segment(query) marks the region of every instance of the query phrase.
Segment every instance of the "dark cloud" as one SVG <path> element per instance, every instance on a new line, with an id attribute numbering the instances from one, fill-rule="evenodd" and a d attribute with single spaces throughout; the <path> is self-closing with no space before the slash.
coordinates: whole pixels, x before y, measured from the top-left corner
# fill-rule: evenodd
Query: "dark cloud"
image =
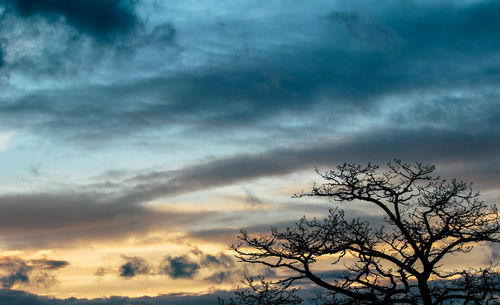
<path id="1" fill-rule="evenodd" d="M 136 1 L 130 0 L 76 0 L 72 1 L 58 0 L 8 0 L 6 1 L 10 8 L 22 17 L 32 17 L 37 16 L 53 22 L 63 20 L 79 32 L 86 33 L 100 40 L 108 39 L 118 34 L 128 33 L 134 29 L 138 22 L 138 18 L 135 12 Z"/>
<path id="2" fill-rule="evenodd" d="M 57 270 L 66 267 L 70 263 L 66 261 L 42 259 L 26 260 L 16 257 L 0 257 L 0 270 L 3 274 L 0 278 L 0 282 L 3 288 L 10 288 L 17 284 L 32 284 L 38 286 L 42 286 L 46 287 L 51 286 L 56 282 L 55 277 L 48 272 Z"/>
<path id="3" fill-rule="evenodd" d="M 114 238 L 123 238 L 142 234 L 151 230 L 165 230 L 165 224 L 168 224 L 169 230 L 184 225 L 188 226 L 191 222 L 210 217 L 211 213 L 199 212 L 156 211 L 142 206 L 140 201 L 131 201 L 132 194 L 122 200 L 117 194 L 80 192 L 62 192 L 30 194 L 17 194 L 0 196 L 0 237 L 3 242 L 13 248 L 60 246 L 64 247 L 83 240 L 108 240 Z"/>
<path id="4" fill-rule="evenodd" d="M 28 283 L 29 281 L 28 272 L 30 271 L 28 267 L 25 263 L 22 263 L 18 265 L 16 269 L 10 270 L 9 274 L 0 278 L 0 282 L 1 282 L 3 288 L 10 288 L 16 284 L 19 283 Z"/>
<path id="5" fill-rule="evenodd" d="M 352 117 L 362 120 L 380 116 L 384 110 L 394 108 L 395 113 L 386 117 L 388 125 L 396 125 L 392 118 L 400 118 L 403 122 L 412 112 L 406 108 L 398 111 L 395 106 L 410 98 L 411 108 L 419 109 L 419 124 L 441 126 L 448 129 L 462 130 L 489 128 L 484 122 L 491 122 L 498 131 L 498 92 L 493 92 L 489 98 L 483 97 L 487 88 L 496 86 L 500 78 L 500 67 L 495 59 L 500 51 L 498 18 L 491 18 L 500 8 L 496 0 L 457 5 L 451 3 L 433 4 L 391 2 L 381 7 L 362 6 L 367 13 L 360 13 L 355 2 L 350 10 L 332 12 L 317 20 L 315 26 L 321 30 L 315 39 L 306 44 L 292 41 L 277 50 L 262 49 L 257 58 L 250 58 L 242 62 L 218 61 L 191 71 L 181 71 L 172 75 L 159 75 L 111 85 L 36 91 L 4 104 L 0 109 L 4 115 L 3 122 L 12 126 L 25 127 L 51 137 L 85 144 L 127 136 L 179 125 L 201 131 L 254 127 L 264 123 L 279 127 L 292 115 L 295 120 L 321 113 L 312 125 L 334 129 L 352 123 Z M 176 34 L 175 28 L 168 23 L 151 32 L 154 37 L 171 41 Z M 287 136 L 309 132 L 292 128 Z M 398 100 L 392 106 L 383 100 L 396 96 Z M 472 112 L 463 110 L 473 102 L 475 106 Z M 277 25 L 274 31 L 286 31 Z M 451 100 L 442 101 L 440 94 Z M 461 91 L 473 92 L 460 96 Z"/>
<path id="6" fill-rule="evenodd" d="M 58 260 L 37 259 L 32 259 L 34 260 L 30 260 L 30 263 L 33 268 L 45 270 L 55 270 L 66 267 L 69 263 L 68 261 Z"/>
<path id="7" fill-rule="evenodd" d="M 197 255 L 200 261 L 200 267 L 208 268 L 212 273 L 203 280 L 215 283 L 219 283 L 228 282 L 232 280 L 237 276 L 241 276 L 242 272 L 239 268 L 243 266 L 237 266 L 233 257 L 225 254 L 221 252 L 214 255 L 210 254 L 206 254 L 200 251 L 193 251 L 194 254 Z"/>
<path id="8" fill-rule="evenodd" d="M 162 262 L 161 271 L 170 277 L 175 279 L 180 278 L 193 278 L 196 274 L 199 271 L 200 267 L 199 263 L 193 260 L 187 255 L 179 256 L 173 257 L 169 256 L 165 257 L 163 264 Z"/>
<path id="9" fill-rule="evenodd" d="M 216 283 L 220 283 L 228 280 L 235 272 L 238 268 L 235 263 L 234 258 L 221 252 L 214 255 L 205 253 L 197 248 L 195 248 L 189 253 L 192 255 L 172 256 L 166 256 L 161 263 L 160 268 L 161 273 L 166 275 L 174 279 L 183 278 L 194 278 L 202 269 L 206 269 L 212 272 L 211 276 L 206 277 L 205 280 Z"/>
<path id="10" fill-rule="evenodd" d="M 166 305 L 196 305 L 217 304 L 217 297 L 227 298 L 231 296 L 231 292 L 223 291 L 217 291 L 209 293 L 196 295 L 197 294 L 170 294 L 153 297 L 145 297 L 133 298 L 113 296 L 108 298 L 86 299 L 68 298 L 70 299 L 59 299 L 31 294 L 26 292 L 14 290 L 0 290 L 0 303 L 3 305 L 64 305 L 121 305 L 125 304 L 142 305 L 155 305 L 159 304 Z"/>
<path id="11" fill-rule="evenodd" d="M 148 263 L 142 258 L 136 256 L 132 257 L 129 257 L 122 255 L 122 258 L 125 259 L 126 263 L 121 266 L 120 267 L 120 276 L 122 277 L 131 278 L 136 276 L 137 275 L 144 275 L 149 273 L 150 269 Z"/>

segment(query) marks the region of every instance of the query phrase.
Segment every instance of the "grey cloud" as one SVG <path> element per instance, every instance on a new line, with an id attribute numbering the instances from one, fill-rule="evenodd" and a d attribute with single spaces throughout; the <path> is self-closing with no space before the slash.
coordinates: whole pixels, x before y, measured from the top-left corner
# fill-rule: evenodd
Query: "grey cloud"
<path id="1" fill-rule="evenodd" d="M 168 294 L 155 297 L 145 297 L 133 298 L 114 296 L 107 298 L 85 299 L 86 298 L 79 299 L 75 298 L 63 299 L 59 299 L 31 294 L 27 292 L 15 290 L 0 290 L 0 303 L 4 305 L 24 305 L 28 304 L 33 305 L 121 305 L 125 304 L 144 305 L 155 305 L 159 304 L 166 305 L 196 305 L 217 304 L 217 297 L 227 298 L 231 296 L 231 292 L 223 291 L 216 291 L 204 294 Z"/>
<path id="2" fill-rule="evenodd" d="M 243 228 L 243 226 L 238 227 L 229 227 L 213 229 L 208 229 L 188 232 L 185 239 L 189 239 L 197 241 L 204 241 L 208 240 L 212 242 L 217 242 L 226 246 L 233 243 L 237 242 L 237 236 Z M 272 227 L 282 228 L 293 227 L 296 222 L 296 219 L 291 220 L 269 223 L 264 223 L 245 226 L 245 229 L 253 233 L 267 233 L 270 229 Z"/>
<path id="3" fill-rule="evenodd" d="M 245 201 L 252 206 L 254 206 L 262 204 L 262 202 L 258 197 L 256 194 L 249 190 L 245 190 L 246 194 L 246 198 Z"/>
<path id="4" fill-rule="evenodd" d="M 126 263 L 121 266 L 120 267 L 120 275 L 121 277 L 130 278 L 134 277 L 137 275 L 144 275 L 149 273 L 150 269 L 148 263 L 142 258 L 136 256 L 132 257 L 130 257 L 122 255 L 122 258 L 125 259 Z"/>
<path id="5" fill-rule="evenodd" d="M 16 284 L 17 283 L 28 283 L 29 279 L 28 275 L 29 269 L 24 263 L 22 263 L 14 270 L 13 270 L 7 275 L 0 278 L 0 282 L 2 283 L 3 288 L 10 288 Z"/>
<path id="6" fill-rule="evenodd" d="M 46 289 L 53 286 L 57 283 L 57 280 L 55 276 L 47 272 L 40 272 L 33 276 L 30 281 L 37 287 L 42 287 Z"/>
<path id="7" fill-rule="evenodd" d="M 222 253 L 218 253 L 220 254 L 214 255 L 207 254 L 202 257 L 200 263 L 203 266 L 213 267 L 220 268 L 229 268 L 234 267 L 234 261 L 232 257 L 224 254 Z"/>
<path id="8" fill-rule="evenodd" d="M 96 240 L 102 240 L 132 236 L 153 230 L 166 230 L 166 223 L 170 229 L 209 217 L 210 213 L 195 212 L 185 213 L 181 212 L 155 211 L 142 206 L 140 201 L 121 200 L 113 194 L 105 193 L 65 192 L 55 192 L 51 193 L 0 195 L 0 228 L 1 240 L 12 248 L 18 248 L 52 246 L 66 246 L 79 241 L 91 239 Z"/>
<path id="9" fill-rule="evenodd" d="M 498 133 L 470 134 L 459 132 L 446 132 L 431 128 L 424 128 L 415 130 L 382 129 L 362 134 L 356 134 L 342 140 L 303 147 L 275 149 L 259 154 L 240 154 L 195 165 L 176 171 L 156 172 L 153 180 L 146 176 L 138 176 L 137 179 L 144 179 L 138 184 L 138 192 L 133 194 L 134 197 L 149 198 L 179 194 L 188 191 L 193 191 L 237 183 L 243 181 L 264 177 L 284 175 L 300 170 L 311 169 L 315 166 L 333 166 L 346 161 L 359 162 L 385 162 L 403 156 L 407 160 L 417 160 L 446 165 L 455 163 L 462 164 L 468 163 L 469 166 L 480 165 L 484 162 L 492 162 L 498 158 L 496 152 L 500 147 L 500 143 L 496 140 Z M 481 182 L 481 177 L 468 177 L 467 172 L 461 172 L 462 178 L 477 179 Z M 165 177 L 163 181 L 159 178 L 163 175 Z"/>
<path id="10" fill-rule="evenodd" d="M 485 264 L 489 264 L 491 262 L 496 262 L 500 260 L 500 245 L 497 243 L 489 243 L 485 245 L 491 251 L 491 255 L 487 258 L 486 258 L 484 262 Z"/>
<path id="11" fill-rule="evenodd" d="M 138 22 L 138 18 L 135 12 L 136 1 L 128 0 L 75 0 L 70 2 L 63 0 L 7 0 L 8 8 L 25 18 L 38 16 L 50 21 L 55 22 L 62 19 L 68 24 L 80 32 L 86 33 L 100 40 L 106 40 L 117 34 L 127 33 L 133 30 Z"/>
<path id="12" fill-rule="evenodd" d="M 69 263 L 68 261 L 58 260 L 37 259 L 32 259 L 34 260 L 30 260 L 30 264 L 34 267 L 33 268 L 45 270 L 55 270 L 66 267 Z"/>
<path id="13" fill-rule="evenodd" d="M 16 257 L 6 257 L 0 257 L 0 272 L 5 273 L 0 278 L 0 282 L 3 288 L 10 288 L 17 284 L 33 284 L 39 286 L 52 286 L 55 282 L 55 277 L 48 272 L 63 268 L 70 264 L 66 261 L 42 259 L 26 260 Z"/>
<path id="14" fill-rule="evenodd" d="M 215 283 L 220 283 L 227 282 L 234 279 L 238 275 L 242 273 L 240 269 L 241 266 L 237 266 L 233 257 L 225 254 L 221 252 L 214 255 L 210 254 L 206 254 L 200 251 L 194 253 L 199 257 L 200 261 L 200 267 L 204 267 L 208 269 L 213 272 L 203 280 Z"/>
<path id="15" fill-rule="evenodd" d="M 220 272 L 216 272 L 205 278 L 207 281 L 215 283 L 223 283 L 228 281 L 232 278 L 233 274 L 231 271 L 218 271 Z"/>
<path id="16" fill-rule="evenodd" d="M 188 256 L 185 255 L 173 257 L 169 256 L 165 257 L 164 261 L 161 268 L 162 272 L 170 277 L 175 279 L 180 278 L 193 278 L 200 269 L 200 265 Z"/>
<path id="17" fill-rule="evenodd" d="M 170 196 L 233 184 L 263 177 L 285 175 L 296 171 L 308 169 L 312 170 L 313 166 L 330 167 L 346 161 L 359 162 L 386 162 L 396 157 L 412 161 L 423 161 L 433 163 L 446 170 L 450 178 L 455 177 L 473 181 L 483 189 L 495 187 L 499 179 L 494 170 L 483 172 L 485 168 L 497 168 L 491 165 L 498 163 L 496 153 L 500 148 L 496 133 L 479 135 L 455 132 L 445 132 L 430 128 L 420 130 L 375 130 L 370 133 L 354 135 L 341 141 L 319 144 L 303 147 L 277 149 L 259 154 L 242 154 L 193 165 L 174 171 L 156 171 L 150 174 L 146 173 L 129 178 L 133 183 L 121 191 L 119 196 L 113 199 L 114 204 L 98 205 L 84 213 L 80 213 L 76 203 L 62 209 L 72 208 L 80 221 L 107 219 L 118 216 L 120 211 L 126 215 L 135 215 L 141 229 L 141 218 L 155 217 L 135 204 Z M 50 224 L 54 221 L 41 219 L 46 214 L 41 211 L 34 214 L 38 218 L 25 222 L 29 226 L 37 227 L 43 224 Z M 17 226 L 6 220 L 2 226 L 6 229 Z M 60 201 L 61 206 L 65 205 L 60 197 L 58 201 L 52 200 L 51 206 Z M 13 204 L 10 214 L 16 211 Z M 96 215 L 86 215 L 95 211 Z M 91 197 L 89 201 L 94 202 L 95 198 Z M 16 219 L 23 217 L 21 213 Z M 67 221 L 74 218 L 66 217 Z M 156 217 L 161 220 L 161 214 Z M 193 214 L 193 220 L 198 218 Z"/>
<path id="18" fill-rule="evenodd" d="M 155 229 L 161 229 L 166 222 L 171 226 L 187 226 L 191 223 L 214 215 L 201 212 L 161 212 L 151 210 L 141 205 L 152 200 L 229 185 L 258 178 L 284 175 L 306 169 L 311 170 L 315 166 L 328 168 L 343 162 L 369 162 L 384 163 L 395 158 L 433 163 L 446 170 L 449 177 L 473 181 L 483 190 L 497 186 L 500 179 L 494 169 L 498 161 L 497 153 L 500 149 L 497 132 L 474 134 L 458 132 L 446 132 L 431 128 L 411 130 L 381 129 L 336 141 L 307 146 L 276 149 L 258 154 L 240 154 L 192 165 L 173 171 L 158 171 L 140 174 L 118 182 L 119 188 L 111 188 L 110 193 L 86 192 L 84 186 L 77 192 L 61 193 L 2 195 L 0 201 L 0 231 L 3 241 L 13 246 L 23 247 L 27 244 L 24 239 L 29 238 L 31 246 L 52 242 L 62 243 L 77 239 L 94 238 L 98 239 L 137 234 Z"/>
<path id="19" fill-rule="evenodd" d="M 161 263 L 160 269 L 161 273 L 167 275 L 173 279 L 184 278 L 192 278 L 198 274 L 203 268 L 213 271 L 211 275 L 205 278 L 205 280 L 217 283 L 220 283 L 229 279 L 232 274 L 238 269 L 233 258 L 221 252 L 214 255 L 205 253 L 197 248 L 195 248 L 189 253 L 192 255 L 172 256 L 166 256 Z"/>

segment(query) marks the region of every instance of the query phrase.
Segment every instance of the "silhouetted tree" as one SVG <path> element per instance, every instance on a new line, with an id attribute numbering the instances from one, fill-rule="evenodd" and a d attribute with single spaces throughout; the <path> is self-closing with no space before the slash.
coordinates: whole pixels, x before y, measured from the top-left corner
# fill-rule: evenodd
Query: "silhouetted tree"
<path id="1" fill-rule="evenodd" d="M 258 277 L 257 281 L 253 278 L 245 276 L 245 280 L 242 282 L 245 284 L 245 288 L 239 288 L 235 291 L 236 297 L 235 299 L 224 300 L 219 298 L 219 305 L 281 305 L 283 304 L 296 305 L 300 304 L 303 299 L 296 295 L 297 288 L 291 288 L 290 290 L 288 283 L 283 283 L 281 284 L 266 282 L 263 277 Z"/>
<path id="2" fill-rule="evenodd" d="M 500 278 L 495 266 L 491 264 L 481 269 L 448 270 L 443 267 L 443 259 L 448 256 L 468 252 L 476 245 L 488 242 L 500 243 L 500 217 L 496 206 L 489 206 L 479 200 L 479 194 L 472 191 L 469 184 L 455 180 L 447 181 L 432 175 L 436 167 L 419 163 L 409 165 L 397 160 L 382 171 L 378 166 L 370 164 L 363 166 L 345 163 L 334 170 L 324 172 L 316 171 L 326 182 L 320 185 L 315 185 L 310 192 L 293 195 L 297 198 L 306 196 L 325 197 L 333 201 L 365 203 L 377 207 L 385 217 L 378 223 L 369 223 L 359 218 L 347 221 L 342 210 L 334 208 L 324 220 L 302 218 L 294 227 L 283 230 L 272 228 L 269 234 L 254 236 L 243 230 L 239 236 L 240 242 L 232 247 L 241 262 L 264 265 L 274 269 L 286 270 L 288 275 L 274 281 L 261 281 L 259 286 L 253 285 L 253 279 L 247 279 L 247 288 L 238 288 L 236 298 L 225 304 L 298 304 L 299 298 L 291 299 L 297 292 L 290 287 L 294 283 L 313 283 L 326 291 L 316 299 L 317 304 L 454 304 L 499 304 Z M 321 259 L 328 260 L 333 264 L 345 264 L 343 275 L 333 278 L 313 265 Z"/>

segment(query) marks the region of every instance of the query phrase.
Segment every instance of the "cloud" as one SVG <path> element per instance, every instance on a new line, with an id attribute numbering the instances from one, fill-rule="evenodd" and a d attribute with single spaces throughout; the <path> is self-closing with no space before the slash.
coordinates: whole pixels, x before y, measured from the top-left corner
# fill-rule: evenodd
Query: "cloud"
<path id="1" fill-rule="evenodd" d="M 210 268 L 224 268 L 228 269 L 234 267 L 235 263 L 233 258 L 223 253 L 219 253 L 216 255 L 205 254 L 201 256 L 200 266 L 206 266 Z"/>
<path id="2" fill-rule="evenodd" d="M 0 270 L 3 274 L 0 278 L 0 282 L 3 288 L 11 288 L 17 284 L 33 284 L 37 286 L 42 286 L 46 287 L 51 286 L 55 283 L 55 277 L 48 272 L 57 270 L 66 267 L 70 263 L 66 261 L 56 260 L 41 259 L 25 260 L 18 257 L 11 257 L 7 256 L 5 257 L 0 257 Z"/>
<path id="3" fill-rule="evenodd" d="M 36 247 L 49 244 L 63 245 L 80 240 L 115 238 L 122 238 L 165 228 L 165 222 L 171 227 L 186 228 L 193 223 L 212 219 L 218 214 L 199 211 L 182 212 L 173 210 L 160 211 L 149 208 L 143 204 L 154 200 L 230 185 L 260 178 L 281 176 L 304 170 L 312 170 L 315 165 L 324 170 L 346 161 L 365 163 L 369 161 L 382 164 L 395 158 L 401 158 L 410 162 L 421 161 L 436 164 L 439 171 L 444 168 L 448 177 L 474 181 L 481 190 L 496 188 L 500 179 L 492 165 L 499 163 L 497 152 L 500 148 L 496 132 L 477 134 L 444 131 L 431 128 L 413 130 L 396 129 L 376 130 L 370 133 L 356 134 L 348 138 L 302 146 L 274 149 L 254 154 L 237 154 L 183 167 L 177 170 L 161 171 L 146 171 L 133 176 L 126 176 L 112 182 L 105 191 L 99 192 L 96 185 L 92 184 L 93 191 L 87 191 L 86 185 L 74 186 L 74 191 L 31 194 L 14 194 L 0 196 L 0 231 L 3 241 L 12 247 Z"/>
<path id="4" fill-rule="evenodd" d="M 121 266 L 120 267 L 120 275 L 121 277 L 130 278 L 134 277 L 137 275 L 141 275 L 148 274 L 150 271 L 149 265 L 147 263 L 144 259 L 136 256 L 132 257 L 129 257 L 122 255 L 122 258 L 126 260 L 126 263 Z"/>
<path id="5" fill-rule="evenodd" d="M 204 279 L 207 280 L 207 281 L 215 283 L 223 283 L 229 281 L 231 278 L 232 280 L 233 273 L 230 271 L 218 271 L 220 272 L 216 272 L 209 276 Z"/>
<path id="6" fill-rule="evenodd" d="M 106 40 L 116 35 L 121 34 L 128 33 L 133 30 L 138 23 L 138 18 L 135 12 L 135 7 L 136 1 L 128 0 L 77 0 L 69 2 L 64 0 L 7 0 L 8 8 L 15 12 L 20 16 L 24 18 L 40 17 L 52 22 L 57 22 L 62 20 L 79 32 L 88 34 L 93 37 L 99 40 Z"/>
<path id="7" fill-rule="evenodd" d="M 246 189 L 245 191 L 246 195 L 245 201 L 252 206 L 256 206 L 262 204 L 262 201 L 258 198 L 259 197 L 250 190 Z"/>
<path id="8" fill-rule="evenodd" d="M 451 132 L 430 128 L 420 129 L 383 129 L 353 135 L 347 138 L 303 146 L 274 149 L 262 153 L 252 154 L 239 154 L 189 166 L 177 171 L 155 171 L 154 177 L 146 175 L 139 175 L 133 178 L 141 190 L 131 196 L 151 199 L 163 196 L 167 196 L 233 184 L 259 178 L 284 175 L 306 169 L 311 169 L 315 166 L 334 166 L 345 161 L 358 162 L 387 162 L 395 158 L 424 161 L 438 164 L 468 163 L 472 166 L 479 165 L 483 162 L 491 162 L 497 159 L 496 151 L 500 148 L 500 144 L 496 141 L 497 133 L 469 134 L 461 132 Z M 466 172 L 461 172 L 464 178 L 468 176 Z"/>
<path id="9" fill-rule="evenodd" d="M 256 37 L 262 37 L 252 47 L 259 51 L 259 56 L 241 61 L 232 61 L 209 54 L 212 61 L 204 63 L 202 55 L 196 69 L 181 69 L 172 74 L 152 68 L 147 75 L 105 85 L 90 84 L 32 91 L 21 97 L 13 98 L 0 109 L 5 115 L 4 125 L 25 127 L 33 132 L 55 140 L 87 145 L 118 139 L 141 137 L 144 133 L 170 130 L 173 125 L 192 134 L 202 133 L 201 138 L 207 133 L 218 135 L 228 127 L 254 130 L 262 125 L 275 132 L 282 129 L 284 138 L 306 135 L 318 126 L 325 126 L 318 137 L 336 133 L 336 129 L 359 121 L 382 120 L 385 127 L 397 126 L 392 118 L 406 118 L 412 115 L 408 108 L 419 109 L 419 120 L 415 124 L 439 126 L 448 129 L 462 130 L 487 128 L 480 118 L 486 117 L 489 122 L 498 122 L 498 92 L 494 91 L 499 76 L 496 58 L 500 50 L 500 45 L 497 40 L 499 24 L 491 14 L 500 10 L 499 6 L 494 0 L 459 5 L 448 3 L 430 5 L 419 2 L 402 3 L 394 1 L 382 6 L 373 7 L 354 2 L 345 10 L 336 10 L 318 18 L 311 26 L 318 31 L 301 41 L 280 34 L 295 30 L 286 28 L 283 20 L 265 20 L 275 25 L 265 34 L 254 25 L 225 23 L 237 29 L 242 27 Z M 170 41 L 177 35 L 178 30 L 168 23 L 155 29 L 152 34 Z M 291 123 L 305 117 L 310 119 L 306 128 L 294 128 Z M 283 37 L 273 49 L 268 46 L 270 37 Z M 472 101 L 475 106 L 472 112 L 463 111 Z M 218 40 L 218 34 L 210 32 L 207 39 Z M 227 58 L 229 50 L 223 49 L 220 57 Z M 193 49 L 205 49 L 200 41 Z M 487 26 L 480 26 L 482 20 L 488 20 Z M 388 41 L 397 41 L 395 48 Z M 490 90 L 491 97 L 483 97 Z M 129 70 L 114 74 L 124 75 Z M 389 115 L 383 112 L 393 108 Z"/>
<path id="10" fill-rule="evenodd" d="M 188 255 L 184 255 L 182 256 L 177 256 L 173 257 L 169 256 L 165 257 L 164 261 L 161 268 L 162 272 L 170 277 L 175 279 L 182 278 L 193 278 L 200 269 L 200 265 L 196 262 L 192 260 Z"/>
<path id="11" fill-rule="evenodd" d="M 31 266 L 36 269 L 47 270 L 57 270 L 65 267 L 70 264 L 69 263 L 68 261 L 58 260 L 38 259 L 31 259 L 30 262 Z"/>
<path id="12" fill-rule="evenodd" d="M 243 225 L 236 227 L 229 227 L 214 229 L 205 229 L 194 231 L 189 232 L 186 236 L 187 239 L 191 239 L 196 241 L 200 241 L 209 240 L 213 242 L 217 242 L 222 244 L 226 246 L 229 244 L 238 242 L 237 237 L 241 229 L 245 228 L 249 232 L 257 234 L 263 234 L 268 233 L 271 227 L 283 228 L 293 227 L 298 219 L 291 219 L 293 220 L 281 221 L 275 221 L 271 223 L 263 223 L 245 226 Z M 325 209 L 326 213 L 329 210 Z"/>
<path id="13" fill-rule="evenodd" d="M 28 304 L 33 305 L 120 305 L 124 304 L 145 305 L 154 305 L 158 304 L 167 305 L 194 305 L 217 304 L 217 297 L 228 298 L 233 293 L 225 291 L 217 291 L 201 294 L 168 294 L 155 297 L 143 297 L 133 298 L 114 296 L 107 298 L 85 299 L 70 298 L 68 299 L 60 299 L 32 294 L 27 292 L 16 290 L 0 290 L 0 303 L 3 305 L 24 305 Z"/>
<path id="14" fill-rule="evenodd" d="M 210 275 L 204 278 L 207 281 L 217 283 L 221 283 L 230 279 L 239 268 L 232 257 L 221 252 L 214 254 L 209 254 L 205 253 L 198 248 L 194 248 L 189 254 L 178 256 L 166 256 L 160 264 L 160 273 L 168 276 L 173 279 L 193 278 L 203 270 L 211 271 Z"/>
<path id="15" fill-rule="evenodd" d="M 106 240 L 133 236 L 154 230 L 166 230 L 166 226 L 171 230 L 210 217 L 211 212 L 200 212 L 158 211 L 142 206 L 143 201 L 122 200 L 117 194 L 84 192 L 80 190 L 75 192 L 31 193 L 6 195 L 0 196 L 0 231 L 1 239 L 4 244 L 16 249 L 29 247 L 34 248 L 56 246 L 64 247 L 83 240 Z"/>
<path id="16" fill-rule="evenodd" d="M 93 0 L 89 1 L 79 0 L 69 2 L 62 0 L 7 0 L 0 4 L 0 9 L 3 13 L 0 19 L 0 48 L 7 54 L 2 72 L 6 74 L 5 82 L 10 88 L 18 86 L 17 77 L 23 78 L 21 87 L 26 89 L 35 82 L 38 88 L 50 88 L 49 82 L 57 81 L 59 87 L 68 89 L 67 81 L 79 79 L 78 83 L 96 83 L 97 75 L 107 75 L 106 79 L 115 79 L 116 74 L 132 76 L 140 71 L 149 70 L 151 66 L 158 67 L 158 62 L 172 61 L 180 51 L 176 43 L 177 29 L 168 19 L 150 23 L 148 14 L 146 25 L 137 11 L 141 5 L 147 6 L 149 1 L 123 0 Z M 39 78 L 44 79 L 40 83 Z M 25 92 L 31 92 L 28 88 Z"/>
<path id="17" fill-rule="evenodd" d="M 7 275 L 0 278 L 0 282 L 2 283 L 3 288 L 10 288 L 16 284 L 19 283 L 28 283 L 29 281 L 28 272 L 28 268 L 25 264 L 21 264 L 18 268 L 14 270 Z"/>

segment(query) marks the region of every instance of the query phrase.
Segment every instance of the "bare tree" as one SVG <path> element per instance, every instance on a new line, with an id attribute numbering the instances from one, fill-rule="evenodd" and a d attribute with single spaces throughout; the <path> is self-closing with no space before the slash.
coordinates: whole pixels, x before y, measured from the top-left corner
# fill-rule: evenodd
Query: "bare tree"
<path id="1" fill-rule="evenodd" d="M 239 288 L 235 291 L 236 297 L 235 299 L 231 298 L 226 301 L 219 298 L 219 305 L 283 305 L 285 304 L 290 305 L 297 305 L 302 302 L 302 298 L 301 298 L 295 294 L 298 289 L 292 288 L 290 289 L 287 283 L 278 284 L 265 281 L 263 277 L 258 277 L 257 281 L 253 278 L 245 276 L 245 280 L 242 282 L 245 284 L 245 288 Z"/>
<path id="2" fill-rule="evenodd" d="M 250 284 L 250 290 L 238 289 L 236 299 L 229 304 L 296 304 L 285 299 L 280 303 L 266 303 L 265 297 L 281 295 L 294 284 L 306 282 L 315 284 L 326 292 L 318 297 L 317 304 L 457 304 L 498 304 L 500 300 L 500 277 L 495 265 L 490 264 L 482 269 L 449 270 L 443 266 L 443 259 L 451 255 L 469 252 L 474 245 L 500 242 L 500 217 L 496 206 L 489 206 L 479 200 L 479 193 L 473 192 L 470 184 L 456 180 L 446 181 L 432 174 L 436 167 L 419 163 L 409 164 L 397 160 L 384 171 L 377 166 L 370 164 L 363 166 L 345 163 L 328 172 L 315 171 L 327 182 L 320 185 L 315 185 L 310 192 L 293 195 L 297 198 L 308 196 L 323 197 L 346 204 L 356 202 L 374 206 L 380 210 L 384 217 L 378 224 L 358 218 L 347 220 L 342 209 L 333 209 L 323 220 L 302 218 L 294 227 L 283 230 L 272 228 L 269 234 L 254 236 L 243 230 L 239 236 L 240 242 L 232 247 L 241 262 L 264 265 L 274 269 L 285 271 L 281 279 L 262 283 L 263 290 Z M 327 260 L 345 271 L 335 278 L 329 277 L 315 268 L 319 260 Z M 262 297 L 258 303 L 251 300 L 256 296 Z"/>

